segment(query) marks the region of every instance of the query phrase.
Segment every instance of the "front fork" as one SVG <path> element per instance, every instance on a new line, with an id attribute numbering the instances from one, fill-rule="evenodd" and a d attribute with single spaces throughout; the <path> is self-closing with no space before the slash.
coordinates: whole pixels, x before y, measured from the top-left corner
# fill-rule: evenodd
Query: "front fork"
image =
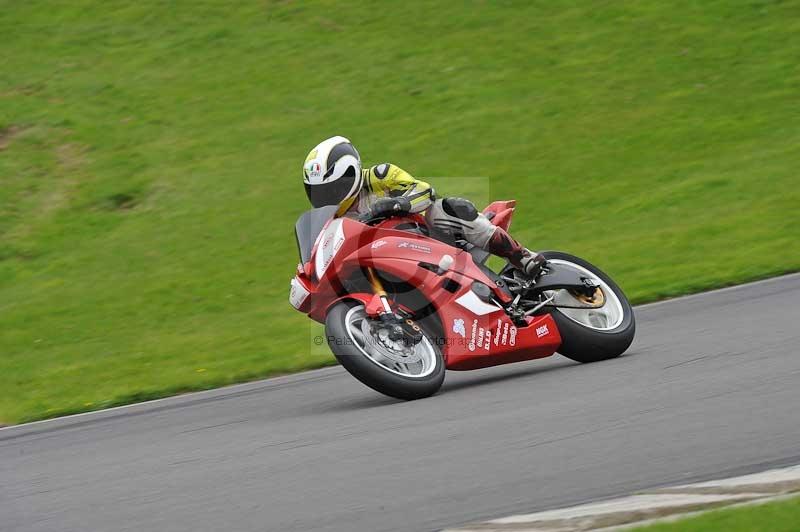
<path id="1" fill-rule="evenodd" d="M 421 339 L 421 328 L 409 318 L 405 318 L 398 314 L 393 310 L 386 292 L 375 270 L 371 267 L 366 267 L 366 274 L 374 294 L 371 302 L 367 305 L 366 310 L 367 314 L 373 317 L 376 317 L 389 328 L 389 337 L 393 340 L 400 340 L 408 335 L 414 344 L 418 343 Z"/>
<path id="2" fill-rule="evenodd" d="M 367 309 L 367 314 L 381 316 L 394 314 L 389 301 L 388 296 L 375 270 L 371 267 L 366 267 L 366 274 L 374 294 L 373 301 L 380 304 L 373 305 L 372 301 Z"/>

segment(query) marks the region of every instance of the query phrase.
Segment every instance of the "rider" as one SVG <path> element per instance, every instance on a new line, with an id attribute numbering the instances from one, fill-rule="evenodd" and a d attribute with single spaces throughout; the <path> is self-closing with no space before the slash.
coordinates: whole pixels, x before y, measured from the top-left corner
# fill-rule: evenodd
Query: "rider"
<path id="1" fill-rule="evenodd" d="M 316 208 L 328 205 L 339 205 L 338 216 L 361 216 L 377 210 L 385 211 L 421 213 L 425 211 L 427 223 L 447 235 L 464 240 L 495 255 L 508 259 L 513 265 L 532 277 L 537 275 L 545 261 L 544 257 L 523 247 L 503 229 L 492 224 L 469 200 L 455 197 L 437 199 L 430 185 L 414 178 L 406 172 L 393 164 L 383 163 L 363 170 L 359 153 L 348 139 L 341 136 L 336 136 L 325 140 L 312 149 L 306 158 L 303 170 L 305 189 L 310 202 Z"/>

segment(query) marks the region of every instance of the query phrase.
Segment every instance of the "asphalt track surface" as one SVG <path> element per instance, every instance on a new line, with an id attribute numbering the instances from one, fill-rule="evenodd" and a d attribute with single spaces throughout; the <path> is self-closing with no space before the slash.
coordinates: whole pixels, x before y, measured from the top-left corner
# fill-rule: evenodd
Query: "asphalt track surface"
<path id="1" fill-rule="evenodd" d="M 0 430 L 0 531 L 266 531 L 322 530 L 353 531 L 434 530 L 467 522 L 605 498 L 645 488 L 746 473 L 800 462 L 800 274 L 637 308 L 638 338 L 626 356 L 612 361 L 582 366 L 559 356 L 487 370 L 449 374 L 441 394 L 430 399 L 406 403 L 385 398 L 364 387 L 338 367 L 101 412 Z"/>

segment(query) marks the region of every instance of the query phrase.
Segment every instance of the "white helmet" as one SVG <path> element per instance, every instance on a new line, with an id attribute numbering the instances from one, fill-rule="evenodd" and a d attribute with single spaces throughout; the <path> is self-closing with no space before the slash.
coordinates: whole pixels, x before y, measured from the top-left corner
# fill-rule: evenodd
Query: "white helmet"
<path id="1" fill-rule="evenodd" d="M 357 151 L 347 138 L 340 136 L 336 136 L 325 140 L 316 146 L 307 156 L 303 168 L 303 176 L 306 193 L 312 205 L 316 208 L 328 205 L 336 205 L 357 195 L 362 185 L 361 160 Z"/>

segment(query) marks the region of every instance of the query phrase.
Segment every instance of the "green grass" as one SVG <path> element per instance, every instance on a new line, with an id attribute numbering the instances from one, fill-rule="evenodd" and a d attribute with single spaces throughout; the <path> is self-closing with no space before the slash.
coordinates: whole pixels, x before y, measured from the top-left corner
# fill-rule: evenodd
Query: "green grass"
<path id="1" fill-rule="evenodd" d="M 791 499 L 756 505 L 710 511 L 697 516 L 673 522 L 656 524 L 632 529 L 632 532 L 699 532 L 714 531 L 737 532 L 795 532 L 800 530 L 800 497 Z"/>
<path id="2" fill-rule="evenodd" d="M 517 198 L 521 204 L 512 229 L 529 247 L 572 251 L 604 267 L 637 303 L 800 269 L 798 169 L 800 157 L 800 5 L 794 2 L 485 2 L 449 6 L 439 2 L 350 2 L 26 1 L 0 0 L 0 420 L 10 424 L 333 363 L 329 353 L 311 347 L 309 322 L 286 303 L 288 284 L 296 263 L 292 224 L 307 206 L 300 180 L 301 161 L 316 142 L 335 133 L 350 136 L 367 162 L 393 161 L 418 176 L 428 176 L 441 192 L 477 193 L 481 200 Z M 444 180 L 448 176 L 473 176 L 485 179 Z"/>

